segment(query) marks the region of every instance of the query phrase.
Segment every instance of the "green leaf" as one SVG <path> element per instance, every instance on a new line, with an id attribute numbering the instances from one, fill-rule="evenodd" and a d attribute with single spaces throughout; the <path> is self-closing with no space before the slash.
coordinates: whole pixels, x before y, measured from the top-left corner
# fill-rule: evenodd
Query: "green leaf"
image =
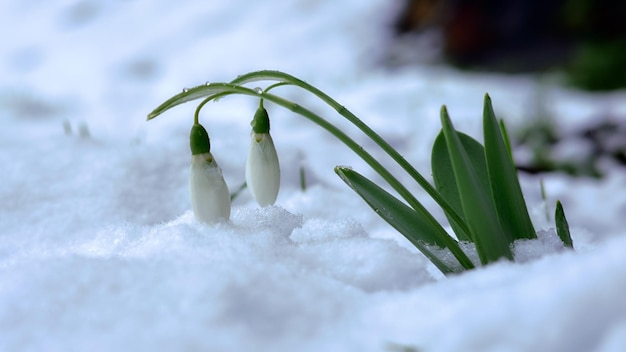
<path id="1" fill-rule="evenodd" d="M 187 89 L 183 89 L 183 91 L 175 95 L 160 105 L 148 115 L 147 120 L 151 120 L 166 111 L 178 105 L 198 99 L 207 97 L 211 95 L 223 93 L 228 91 L 232 88 L 228 85 L 221 83 L 214 83 L 216 84 L 203 85 Z"/>
<path id="2" fill-rule="evenodd" d="M 448 149 L 464 214 L 475 244 L 481 263 L 486 264 L 505 258 L 512 261 L 513 257 L 509 242 L 503 233 L 489 189 L 484 186 L 485 182 L 479 178 L 478 174 L 474 167 L 448 115 L 446 107 L 444 105 L 441 110 L 441 116 L 443 131 Z"/>
<path id="3" fill-rule="evenodd" d="M 499 122 L 500 129 L 508 152 L 511 159 L 513 160 L 512 150 L 509 136 L 504 120 L 500 119 Z"/>
<path id="4" fill-rule="evenodd" d="M 335 171 L 345 183 L 361 196 L 364 200 L 376 213 L 405 237 L 417 248 L 438 268 L 445 274 L 461 271 L 458 269 L 452 268 L 432 252 L 429 246 L 434 246 L 442 248 L 448 248 L 466 270 L 475 267 L 460 248 L 455 240 L 449 236 L 441 226 L 429 216 L 424 216 L 408 206 L 371 181 L 350 168 L 337 166 Z"/>
<path id="5" fill-rule="evenodd" d="M 229 83 L 210 83 L 186 89 L 170 98 L 156 108 L 148 115 L 147 120 L 151 120 L 166 111 L 181 104 L 195 100 L 212 96 L 218 96 L 238 93 L 249 95 L 257 95 L 261 96 L 260 92 L 240 85 L 257 81 L 280 81 L 273 86 L 278 86 L 286 84 L 296 84 L 302 82 L 304 85 L 304 82 L 288 74 L 279 71 L 265 70 L 252 72 L 239 76 L 234 80 Z"/>
<path id="6" fill-rule="evenodd" d="M 557 234 L 562 241 L 565 247 L 572 248 L 573 250 L 573 243 L 570 235 L 569 226 L 566 218 L 564 212 L 561 202 L 557 201 L 556 205 L 555 218 Z"/>
<path id="7" fill-rule="evenodd" d="M 240 75 L 235 79 L 230 82 L 232 84 L 241 85 L 253 82 L 260 81 L 275 81 L 284 82 L 284 84 L 296 84 L 303 81 L 293 76 L 283 72 L 275 70 L 261 70 L 259 71 L 255 71 Z"/>
<path id="8" fill-rule="evenodd" d="M 442 196 L 455 210 L 459 214 L 463 214 L 462 206 L 449 152 L 443 132 L 442 130 L 434 141 L 431 157 L 431 164 L 435 186 Z M 489 190 L 488 176 L 483 145 L 471 137 L 458 131 L 457 133 L 474 169 L 477 173 L 479 181 L 481 181 L 484 189 Z M 463 231 L 458 230 L 456 224 L 443 209 L 448 219 L 450 224 L 460 240 L 465 241 L 473 241 L 471 238 L 467 237 Z"/>
<path id="9" fill-rule="evenodd" d="M 529 216 L 519 182 L 517 172 L 502 133 L 501 127 L 496 119 L 489 96 L 485 95 L 483 118 L 484 138 L 485 153 L 493 197 L 499 217 L 500 223 L 505 234 L 510 243 L 518 239 L 536 239 L 536 233 Z"/>

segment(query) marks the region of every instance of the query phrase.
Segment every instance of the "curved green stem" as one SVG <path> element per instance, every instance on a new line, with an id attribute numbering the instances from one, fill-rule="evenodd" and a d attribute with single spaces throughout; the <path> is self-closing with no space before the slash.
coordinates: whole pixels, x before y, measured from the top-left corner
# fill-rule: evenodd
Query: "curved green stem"
<path id="1" fill-rule="evenodd" d="M 268 93 L 271 90 L 277 87 L 290 85 L 294 85 L 292 83 L 283 81 L 281 82 L 280 82 L 273 84 L 269 86 L 264 89 L 264 93 Z"/>
<path id="2" fill-rule="evenodd" d="M 199 115 L 200 111 L 205 104 L 213 100 L 235 93 L 231 92 L 222 92 L 210 96 L 206 98 L 201 102 L 199 104 L 196 109 L 194 113 L 194 124 L 199 124 Z"/>

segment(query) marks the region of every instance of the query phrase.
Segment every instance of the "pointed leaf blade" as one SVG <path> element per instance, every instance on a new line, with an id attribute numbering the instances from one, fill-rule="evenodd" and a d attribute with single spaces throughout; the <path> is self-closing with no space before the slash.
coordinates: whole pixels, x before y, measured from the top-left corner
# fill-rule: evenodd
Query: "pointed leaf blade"
<path id="1" fill-rule="evenodd" d="M 431 165 L 435 186 L 445 200 L 455 209 L 458 214 L 463 214 L 463 210 L 453 169 L 443 131 L 441 131 L 435 140 L 432 151 L 431 160 Z M 483 182 L 483 187 L 489 190 L 488 180 L 488 176 L 483 146 L 477 141 L 471 137 L 461 132 L 457 132 L 464 148 L 467 153 L 471 163 L 478 175 L 479 180 Z M 457 225 L 444 209 L 444 212 L 448 218 L 450 224 L 460 241 L 474 241 L 459 230 Z"/>
<path id="2" fill-rule="evenodd" d="M 501 225 L 510 243 L 518 239 L 536 239 L 536 233 L 529 215 L 519 182 L 517 172 L 506 142 L 503 136 L 501 127 L 496 119 L 489 96 L 485 95 L 483 118 L 485 152 L 493 196 Z"/>
<path id="3" fill-rule="evenodd" d="M 224 94 L 231 94 L 236 92 L 248 94 L 252 91 L 241 86 L 241 85 L 257 81 L 278 81 L 288 85 L 302 81 L 292 76 L 281 71 L 265 70 L 260 71 L 256 71 L 241 75 L 229 83 L 210 83 L 183 90 L 182 92 L 171 97 L 155 109 L 148 115 L 147 120 L 151 120 L 166 111 L 178 105 L 198 99 L 205 98 L 213 95 Z"/>
<path id="4" fill-rule="evenodd" d="M 275 70 L 259 70 L 240 75 L 229 83 L 234 84 L 241 85 L 258 81 L 277 81 L 292 84 L 292 82 L 302 81 L 295 77 L 284 72 L 279 71 Z"/>
<path id="5" fill-rule="evenodd" d="M 570 234 L 569 227 L 561 202 L 557 200 L 555 214 L 555 218 L 557 234 L 562 241 L 565 247 L 573 249 L 573 243 Z"/>
<path id="6" fill-rule="evenodd" d="M 441 117 L 444 135 L 449 152 L 463 210 L 477 249 L 478 254 L 482 264 L 486 264 L 497 261 L 502 258 L 513 259 L 512 252 L 507 239 L 503 234 L 489 188 L 485 189 L 484 181 L 481 181 L 470 160 L 444 106 L 441 111 Z"/>
<path id="7" fill-rule="evenodd" d="M 499 122 L 500 129 L 508 152 L 511 159 L 513 160 L 513 156 L 512 151 L 511 144 L 509 136 L 508 131 L 504 122 L 504 120 L 500 119 Z"/>
<path id="8" fill-rule="evenodd" d="M 216 83 L 214 84 L 197 86 L 189 89 L 185 89 L 181 92 L 173 96 L 164 102 L 148 114 L 147 120 L 150 120 L 158 116 L 168 110 L 178 105 L 198 99 L 207 97 L 212 95 L 224 93 L 230 91 L 232 87 L 230 87 L 222 83 Z"/>
<path id="9" fill-rule="evenodd" d="M 460 271 L 457 268 L 452 268 L 431 251 L 429 247 L 434 246 L 443 248 L 448 247 L 458 260 L 457 252 L 461 250 L 456 243 L 440 226 L 434 225 L 414 210 L 371 181 L 350 168 L 344 167 L 336 167 L 335 171 L 345 183 L 357 193 L 376 213 L 405 237 L 417 248 L 436 266 L 444 273 L 447 274 Z M 466 256 L 459 261 L 466 270 L 474 267 Z"/>

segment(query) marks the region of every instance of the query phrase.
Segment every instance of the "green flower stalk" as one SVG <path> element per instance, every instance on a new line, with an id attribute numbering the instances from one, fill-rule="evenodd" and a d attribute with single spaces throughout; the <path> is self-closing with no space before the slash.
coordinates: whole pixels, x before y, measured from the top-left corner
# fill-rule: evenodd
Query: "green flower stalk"
<path id="1" fill-rule="evenodd" d="M 251 123 L 252 128 L 250 149 L 246 165 L 245 176 L 247 185 L 256 201 L 261 206 L 274 205 L 278 194 L 280 183 L 280 168 L 277 153 L 271 136 L 269 132 L 270 126 L 268 114 L 261 99 L 260 105 Z"/>
<path id="2" fill-rule="evenodd" d="M 194 124 L 191 130 L 190 137 L 190 144 L 192 155 L 190 171 L 190 180 L 189 184 L 192 207 L 196 220 L 203 223 L 212 224 L 221 221 L 227 221 L 230 216 L 231 207 L 230 194 L 227 186 L 224 180 L 221 169 L 210 152 L 210 142 L 208 134 L 205 128 L 199 124 Z"/>

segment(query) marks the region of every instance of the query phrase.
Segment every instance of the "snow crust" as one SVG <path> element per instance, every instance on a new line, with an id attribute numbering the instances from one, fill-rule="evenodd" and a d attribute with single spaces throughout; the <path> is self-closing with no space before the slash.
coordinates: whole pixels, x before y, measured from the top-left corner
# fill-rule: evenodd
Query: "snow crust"
<path id="1" fill-rule="evenodd" d="M 11 0 L 0 3 L 0 18 L 5 28 L 0 54 L 0 173 L 0 351 L 196 351 L 397 351 L 623 351 L 626 347 L 626 287 L 624 170 L 607 163 L 605 180 L 576 179 L 557 174 L 543 176 L 548 198 L 542 203 L 538 178 L 523 175 L 522 183 L 540 239 L 515 243 L 516 263 L 503 262 L 444 279 L 422 255 L 381 220 L 334 175 L 333 166 L 347 164 L 377 181 L 371 170 L 325 132 L 289 112 L 266 104 L 272 118 L 272 132 L 281 163 L 282 186 L 276 206 L 259 208 L 245 190 L 235 201 L 230 222 L 209 226 L 196 223 L 191 213 L 188 192 L 189 163 L 188 136 L 194 105 L 189 103 L 146 123 L 146 114 L 180 89 L 210 81 L 224 81 L 255 69 L 277 69 L 292 73 L 324 89 L 383 135 L 427 176 L 431 145 L 439 129 L 439 108 L 445 103 L 457 128 L 479 138 L 483 93 L 490 92 L 496 112 L 513 128 L 528 117 L 527 107 L 539 85 L 535 77 L 461 73 L 445 67 L 378 68 L 391 20 L 398 5 L 379 0 L 265 2 L 79 1 L 52 2 Z M 212 147 L 232 191 L 243 182 L 250 121 L 258 102 L 235 96 L 207 106 L 201 117 L 211 136 Z M 625 92 L 597 96 L 553 86 L 542 87 L 560 126 L 568 129 L 599 112 L 626 113 Z M 564 250 L 544 212 L 553 213 L 555 199 L 562 200 L 571 228 L 576 251 Z M 284 95 L 333 119 L 332 112 L 298 90 L 284 89 Z M 401 176 L 440 220 L 436 206 L 405 176 Z M 367 148 L 374 147 L 341 120 L 333 120 Z M 301 166 L 307 175 L 307 191 L 299 189 Z"/>

